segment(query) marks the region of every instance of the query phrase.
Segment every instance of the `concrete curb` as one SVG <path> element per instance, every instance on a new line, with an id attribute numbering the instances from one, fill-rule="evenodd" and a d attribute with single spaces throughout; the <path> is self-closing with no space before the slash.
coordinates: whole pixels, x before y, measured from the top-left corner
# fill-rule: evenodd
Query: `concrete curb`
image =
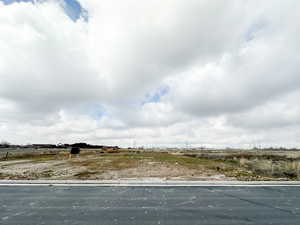
<path id="1" fill-rule="evenodd" d="M 246 186 L 250 187 L 267 186 L 300 186 L 300 181 L 258 181 L 245 182 L 243 181 L 176 181 L 153 179 L 147 179 L 143 180 L 0 180 L 0 186 L 144 186 L 173 187 L 180 186 L 184 187 L 193 186 L 198 187 L 207 186 L 205 187 L 214 186 Z"/>

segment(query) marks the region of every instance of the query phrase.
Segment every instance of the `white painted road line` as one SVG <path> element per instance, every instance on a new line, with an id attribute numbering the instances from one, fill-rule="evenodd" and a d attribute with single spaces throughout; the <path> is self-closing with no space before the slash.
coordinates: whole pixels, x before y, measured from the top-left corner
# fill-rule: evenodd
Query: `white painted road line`
<path id="1" fill-rule="evenodd" d="M 46 186 L 75 187 L 292 187 L 300 187 L 300 185 L 225 185 L 227 184 L 221 185 L 223 184 L 217 185 L 183 185 L 185 184 L 179 185 L 173 185 L 153 184 L 26 184 L 22 183 L 24 184 L 0 184 L 0 186 L 6 186 L 4 187 L 15 186 Z"/>
<path id="2" fill-rule="evenodd" d="M 288 186 L 300 186 L 300 182 L 296 181 L 280 181 L 282 182 L 274 181 L 247 182 L 239 181 L 167 181 L 163 180 L 159 181 L 145 180 L 92 180 L 85 180 L 80 181 L 76 180 L 0 180 L 0 186 L 97 186 L 101 187 L 108 186 L 128 186 L 139 187 L 137 186 L 146 187 L 185 187 L 189 186 L 194 187 L 199 187 L 218 186 L 223 187 L 230 186 L 243 187 L 264 187 L 277 186 L 281 187 Z"/>

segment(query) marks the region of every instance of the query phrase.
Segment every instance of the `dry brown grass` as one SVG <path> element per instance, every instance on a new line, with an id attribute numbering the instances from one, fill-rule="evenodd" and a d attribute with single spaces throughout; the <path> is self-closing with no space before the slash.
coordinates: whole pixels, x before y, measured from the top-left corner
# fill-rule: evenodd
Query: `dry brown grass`
<path id="1" fill-rule="evenodd" d="M 118 171 L 134 171 L 135 176 L 144 176 L 139 171 L 156 169 L 148 165 L 156 165 L 160 168 L 165 170 L 162 176 L 168 176 L 168 171 L 177 170 L 179 173 L 171 173 L 171 176 L 179 175 L 185 177 L 194 175 L 199 177 L 202 174 L 210 175 L 223 174 L 227 177 L 242 180 L 300 180 L 300 152 L 243 151 L 230 151 L 226 150 L 193 152 L 189 152 L 185 151 L 180 154 L 172 154 L 175 152 L 157 151 L 128 151 L 124 150 L 102 151 L 91 150 L 89 151 L 82 151 L 80 155 L 71 159 L 68 152 L 57 152 L 53 153 L 49 152 L 41 154 L 22 154 L 11 156 L 6 162 L 10 163 L 5 165 L 4 160 L 0 160 L 0 179 L 6 178 L 11 179 L 25 179 L 29 178 L 36 179 L 50 179 L 53 177 L 57 178 L 59 174 L 64 173 L 64 178 L 73 179 L 99 179 L 108 173 L 113 173 L 114 177 L 118 177 Z M 43 170 L 16 174 L 3 174 L 4 170 L 15 167 L 22 163 L 26 163 L 34 165 L 44 165 Z M 148 174 L 159 176 L 156 170 L 154 173 L 149 172 Z M 126 177 L 126 173 L 122 172 L 120 176 Z M 49 163 L 49 168 L 45 168 L 47 163 Z M 64 167 L 68 172 L 63 171 Z M 28 168 L 25 166 L 19 168 Z"/>
<path id="2" fill-rule="evenodd" d="M 220 168 L 222 172 L 229 176 L 233 176 L 240 180 L 285 180 L 300 180 L 300 151 L 257 151 L 259 150 L 251 151 L 241 151 L 233 150 L 235 151 L 222 150 L 224 151 L 218 150 L 220 151 L 207 151 L 199 153 L 189 153 L 185 152 L 184 154 L 191 157 L 206 159 L 213 161 L 217 160 L 227 164 L 231 162 L 232 167 Z"/>

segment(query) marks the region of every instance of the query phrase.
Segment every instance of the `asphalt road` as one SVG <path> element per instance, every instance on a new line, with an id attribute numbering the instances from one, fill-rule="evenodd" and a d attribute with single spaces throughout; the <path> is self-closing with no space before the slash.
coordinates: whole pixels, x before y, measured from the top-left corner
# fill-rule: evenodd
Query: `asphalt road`
<path id="1" fill-rule="evenodd" d="M 11 225 L 33 225 L 37 224 L 58 225 L 151 225 L 157 224 L 180 225 L 194 225 L 199 224 L 212 225 L 257 224 L 300 225 L 300 187 L 291 186 L 287 187 L 173 187 L 74 187 L 52 186 L 0 186 L 0 224 Z"/>

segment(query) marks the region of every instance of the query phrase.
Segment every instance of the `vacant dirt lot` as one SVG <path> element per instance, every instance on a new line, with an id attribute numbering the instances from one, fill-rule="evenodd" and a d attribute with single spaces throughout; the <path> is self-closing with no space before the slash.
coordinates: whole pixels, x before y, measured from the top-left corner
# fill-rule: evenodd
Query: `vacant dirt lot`
<path id="1" fill-rule="evenodd" d="M 213 170 L 207 170 L 202 165 L 190 164 L 187 162 L 182 162 L 178 156 L 174 156 L 166 153 L 132 153 L 128 152 L 112 153 L 100 153 L 96 151 L 85 151 L 77 157 L 69 159 L 69 155 L 65 153 L 34 155 L 26 155 L 0 161 L 0 178 L 5 179 L 106 179 L 129 179 L 158 178 L 180 180 L 231 180 L 235 178 L 226 177 L 222 174 Z M 182 156 L 188 160 L 195 160 L 193 158 Z M 178 157 L 178 163 L 176 160 Z"/>
<path id="2" fill-rule="evenodd" d="M 100 179 L 104 180 L 113 179 L 146 179 L 155 178 L 173 180 L 270 180 L 298 180 L 300 172 L 299 152 L 279 153 L 281 152 L 253 152 L 249 151 L 245 152 L 239 151 L 203 151 L 199 152 L 183 151 L 172 152 L 156 151 L 131 151 L 127 150 L 111 151 L 84 150 L 77 157 L 69 158 L 69 153 L 65 151 L 40 152 L 19 154 L 12 154 L 7 158 L 3 156 L 0 160 L 0 179 Z"/>

